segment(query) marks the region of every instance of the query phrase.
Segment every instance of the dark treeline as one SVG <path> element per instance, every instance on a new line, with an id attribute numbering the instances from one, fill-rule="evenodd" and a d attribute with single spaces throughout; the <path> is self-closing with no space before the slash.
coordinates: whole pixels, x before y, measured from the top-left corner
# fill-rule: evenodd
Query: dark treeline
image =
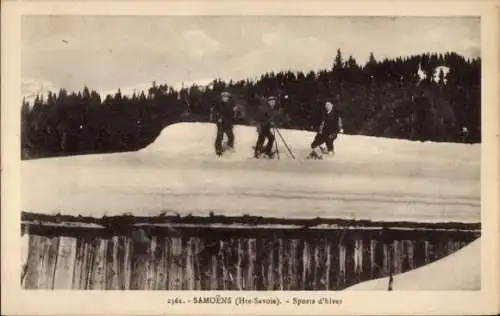
<path id="1" fill-rule="evenodd" d="M 21 119 L 22 159 L 53 156 L 137 150 L 151 143 L 165 126 L 176 122 L 187 121 L 205 122 L 209 120 L 210 108 L 224 89 L 231 92 L 237 102 L 248 110 L 257 105 L 259 97 L 271 94 L 278 96 L 288 118 L 285 128 L 309 130 L 314 116 L 321 107 L 325 99 L 332 99 L 338 103 L 343 112 L 344 133 L 419 140 L 474 143 L 481 141 L 481 88 L 481 59 L 468 60 L 455 53 L 437 54 L 423 54 L 402 58 L 378 60 L 371 54 L 368 62 L 361 66 L 350 56 L 345 59 L 339 49 L 331 68 L 319 71 L 266 73 L 256 80 L 229 81 L 215 80 L 207 87 L 190 86 L 177 91 L 166 84 L 153 84 L 147 92 L 124 97 L 119 89 L 115 95 L 102 96 L 86 87 L 80 92 L 69 92 L 63 89 L 56 93 L 50 93 L 46 96 L 37 95 L 32 105 L 23 100 Z M 252 124 L 251 115 L 240 120 L 239 124 Z M 438 66 L 449 67 L 447 76 L 442 70 L 435 72 Z M 426 79 L 420 80 L 419 71 L 426 75 Z"/>

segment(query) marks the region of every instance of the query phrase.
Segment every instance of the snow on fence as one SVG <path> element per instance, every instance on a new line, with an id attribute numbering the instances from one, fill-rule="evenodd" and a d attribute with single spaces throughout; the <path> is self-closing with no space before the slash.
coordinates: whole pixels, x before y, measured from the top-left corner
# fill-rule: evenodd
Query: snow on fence
<path id="1" fill-rule="evenodd" d="M 23 213 L 22 224 L 25 258 L 21 282 L 24 289 L 175 290 L 341 290 L 357 283 L 408 271 L 437 260 L 463 247 L 480 236 L 480 224 L 441 223 L 437 224 L 356 221 L 327 219 L 298 220 L 273 219 L 258 217 L 157 217 L 153 218 L 121 216 L 97 219 L 85 217 L 57 216 Z"/>

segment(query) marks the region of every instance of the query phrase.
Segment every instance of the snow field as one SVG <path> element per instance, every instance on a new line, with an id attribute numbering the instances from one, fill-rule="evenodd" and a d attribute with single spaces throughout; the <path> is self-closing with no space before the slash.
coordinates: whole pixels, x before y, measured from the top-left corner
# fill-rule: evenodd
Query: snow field
<path id="1" fill-rule="evenodd" d="M 181 214 L 206 215 L 211 211 L 217 214 L 230 215 L 246 214 L 279 217 L 320 217 L 386 220 L 407 220 L 432 222 L 447 221 L 480 222 L 480 145 L 452 144 L 410 141 L 340 134 L 336 142 L 336 155 L 321 161 L 304 159 L 309 152 L 314 133 L 291 130 L 280 130 L 297 158 L 293 160 L 286 155 L 286 150 L 278 136 L 280 160 L 252 159 L 252 149 L 257 137 L 255 127 L 235 126 L 236 151 L 219 159 L 214 155 L 215 125 L 203 123 L 181 123 L 166 127 L 154 142 L 142 150 L 136 152 L 102 155 L 93 155 L 23 161 L 21 172 L 22 210 L 50 214 L 55 213 L 92 216 L 113 215 L 128 213 L 139 215 L 157 215 L 166 210 L 173 210 Z"/>

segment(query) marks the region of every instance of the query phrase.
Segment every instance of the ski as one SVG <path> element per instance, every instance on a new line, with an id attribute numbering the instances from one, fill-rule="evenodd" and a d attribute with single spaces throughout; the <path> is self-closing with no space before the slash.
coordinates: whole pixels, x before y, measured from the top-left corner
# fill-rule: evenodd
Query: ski
<path id="1" fill-rule="evenodd" d="M 323 155 L 319 154 L 314 151 L 310 153 L 306 156 L 306 160 L 323 160 Z"/>
<path id="2" fill-rule="evenodd" d="M 272 152 L 271 155 L 268 155 L 264 153 L 261 153 L 261 154 L 257 156 L 253 155 L 253 158 L 256 159 L 266 159 L 270 160 L 277 159 L 277 152 L 275 151 L 276 152 Z"/>
<path id="3" fill-rule="evenodd" d="M 308 160 L 323 160 L 325 159 L 321 156 L 315 157 L 306 156 L 305 159 Z"/>

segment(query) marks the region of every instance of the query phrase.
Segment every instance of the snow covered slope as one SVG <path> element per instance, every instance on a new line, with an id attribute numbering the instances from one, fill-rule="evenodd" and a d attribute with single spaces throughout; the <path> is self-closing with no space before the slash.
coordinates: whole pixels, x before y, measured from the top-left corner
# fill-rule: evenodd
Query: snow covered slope
<path id="1" fill-rule="evenodd" d="M 336 143 L 336 156 L 324 161 L 305 160 L 314 133 L 286 130 L 281 131 L 297 157 L 294 161 L 287 156 L 280 142 L 280 160 L 257 160 L 250 158 L 257 134 L 254 127 L 237 126 L 235 130 L 236 140 L 236 152 L 221 159 L 215 157 L 213 147 L 215 128 L 214 124 L 182 123 L 166 127 L 153 144 L 138 152 L 43 159 L 22 162 L 22 211 L 97 216 L 122 214 L 126 212 L 139 215 L 157 215 L 166 210 L 172 210 L 183 214 L 204 215 L 212 211 L 217 214 L 234 215 L 246 214 L 279 217 L 318 217 L 384 220 L 409 220 L 430 222 L 449 221 L 480 222 L 480 145 L 427 143 L 359 136 L 340 135 Z"/>
<path id="2" fill-rule="evenodd" d="M 481 243 L 479 239 L 459 250 L 437 261 L 416 269 L 394 276 L 392 286 L 392 290 L 421 290 L 430 291 L 434 290 L 443 291 L 460 291 L 481 290 Z M 389 278 L 388 277 L 360 283 L 346 289 L 348 291 L 381 291 L 388 290 Z"/>

